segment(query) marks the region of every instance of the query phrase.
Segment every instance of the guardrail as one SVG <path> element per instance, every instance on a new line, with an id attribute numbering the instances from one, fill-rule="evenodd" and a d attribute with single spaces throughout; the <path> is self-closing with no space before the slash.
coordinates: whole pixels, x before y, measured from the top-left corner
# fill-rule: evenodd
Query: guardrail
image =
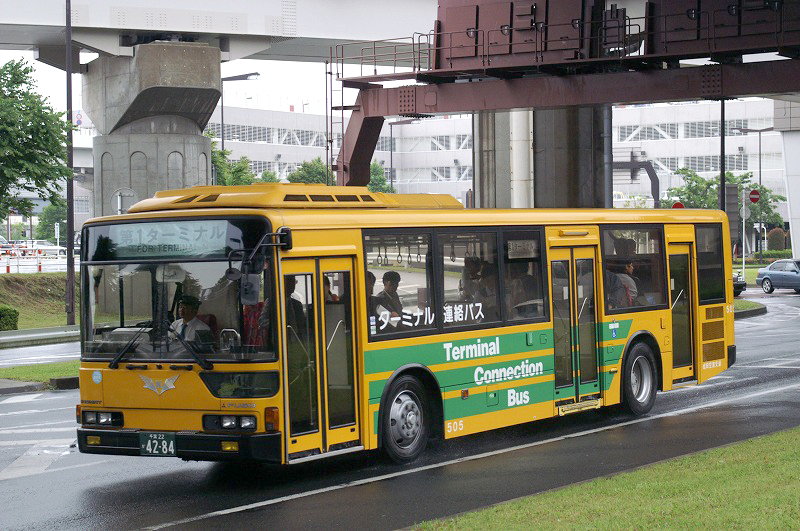
<path id="1" fill-rule="evenodd" d="M 80 331 L 78 325 L 71 325 L 69 326 L 7 331 L 0 331 L 0 348 L 10 348 L 24 346 L 28 346 L 76 341 L 80 340 Z"/>

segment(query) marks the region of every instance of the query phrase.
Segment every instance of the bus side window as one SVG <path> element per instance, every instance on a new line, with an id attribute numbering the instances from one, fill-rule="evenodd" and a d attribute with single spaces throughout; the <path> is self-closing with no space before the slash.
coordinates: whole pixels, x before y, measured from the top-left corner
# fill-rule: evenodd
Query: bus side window
<path id="1" fill-rule="evenodd" d="M 666 280 L 663 234 L 661 228 L 627 228 L 615 226 L 602 229 L 602 246 L 604 267 L 603 276 L 606 307 L 608 310 L 646 308 L 665 304 Z"/>
<path id="2" fill-rule="evenodd" d="M 438 235 L 438 243 L 443 275 L 441 281 L 444 287 L 443 320 L 444 328 L 487 322 L 500 321 L 498 257 L 495 232 L 477 233 L 469 230 L 457 233 L 447 233 Z"/>
<path id="3" fill-rule="evenodd" d="M 505 257 L 504 279 L 505 295 L 504 300 L 507 307 L 507 320 L 514 321 L 541 317 L 545 316 L 543 294 L 543 283 L 540 233 L 529 231 L 505 232 L 503 236 L 504 253 Z"/>
<path id="4" fill-rule="evenodd" d="M 412 333 L 419 330 L 431 329 L 435 327 L 434 312 L 431 299 L 433 291 L 433 263 L 430 251 L 431 234 L 422 232 L 400 233 L 394 229 L 390 231 L 371 231 L 364 236 L 364 249 L 367 274 L 367 315 L 370 338 L 397 333 Z"/>

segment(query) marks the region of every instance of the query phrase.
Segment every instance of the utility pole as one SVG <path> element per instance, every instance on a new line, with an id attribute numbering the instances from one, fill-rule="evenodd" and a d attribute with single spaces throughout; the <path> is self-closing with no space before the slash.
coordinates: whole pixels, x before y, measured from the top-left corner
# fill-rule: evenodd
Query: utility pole
<path id="1" fill-rule="evenodd" d="M 73 161 L 72 107 L 72 39 L 71 16 L 71 0 L 66 0 L 66 29 L 65 34 L 66 56 L 66 88 L 67 110 L 66 120 L 68 124 L 66 145 L 67 155 L 67 165 L 70 171 L 66 184 L 67 218 L 66 222 L 68 243 L 66 246 L 67 250 L 67 274 L 65 294 L 66 303 L 67 325 L 75 325 L 75 279 L 74 256 L 74 197 L 73 178 L 74 174 Z"/>

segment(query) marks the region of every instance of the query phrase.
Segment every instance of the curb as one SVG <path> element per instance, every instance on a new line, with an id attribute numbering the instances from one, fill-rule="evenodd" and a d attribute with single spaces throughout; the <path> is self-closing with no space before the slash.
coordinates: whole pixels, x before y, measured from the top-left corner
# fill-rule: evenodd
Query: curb
<path id="1" fill-rule="evenodd" d="M 58 390 L 64 390 L 79 389 L 79 377 L 76 376 L 74 377 L 51 378 L 49 381 L 52 388 Z"/>
<path id="2" fill-rule="evenodd" d="M 0 379 L 0 395 L 21 393 L 41 391 L 47 388 L 46 384 L 39 382 L 28 382 L 4 379 Z"/>
<path id="3" fill-rule="evenodd" d="M 767 314 L 768 312 L 766 305 L 761 307 L 747 310 L 741 310 L 734 313 L 734 319 L 736 320 L 754 317 Z"/>

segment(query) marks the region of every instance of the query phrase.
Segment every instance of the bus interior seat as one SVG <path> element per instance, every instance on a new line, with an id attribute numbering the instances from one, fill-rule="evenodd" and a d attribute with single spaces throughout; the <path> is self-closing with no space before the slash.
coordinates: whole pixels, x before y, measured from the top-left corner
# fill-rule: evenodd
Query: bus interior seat
<path id="1" fill-rule="evenodd" d="M 198 314 L 196 317 L 207 325 L 209 326 L 215 344 L 218 340 L 219 336 L 219 331 L 216 316 L 212 314 Z"/>

